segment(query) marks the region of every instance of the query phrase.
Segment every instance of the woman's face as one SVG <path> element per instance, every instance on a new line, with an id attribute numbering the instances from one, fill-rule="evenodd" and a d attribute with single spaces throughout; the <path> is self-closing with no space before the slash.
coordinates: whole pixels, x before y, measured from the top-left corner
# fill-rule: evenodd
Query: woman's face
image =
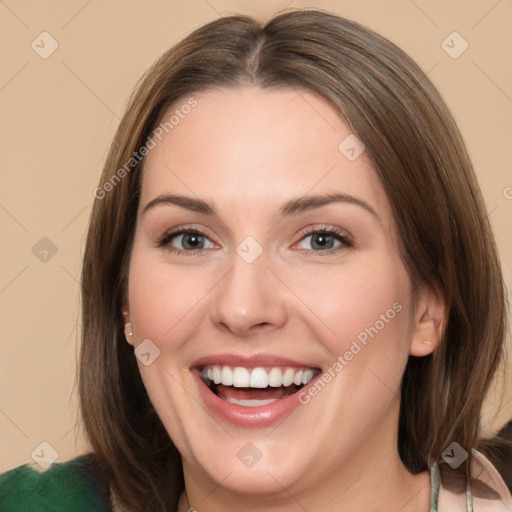
<path id="1" fill-rule="evenodd" d="M 172 439 L 182 454 L 185 474 L 200 481 L 245 493 L 297 492 L 326 481 L 348 466 L 354 475 L 370 461 L 395 459 L 400 382 L 409 354 L 417 336 L 418 310 L 413 310 L 410 279 L 401 260 L 390 205 L 366 152 L 333 107 L 313 93 L 286 88 L 265 90 L 250 87 L 209 90 L 180 101 L 164 118 L 176 117 L 152 148 L 145 163 L 135 237 L 129 271 L 128 307 L 139 368 L 150 398 Z"/>

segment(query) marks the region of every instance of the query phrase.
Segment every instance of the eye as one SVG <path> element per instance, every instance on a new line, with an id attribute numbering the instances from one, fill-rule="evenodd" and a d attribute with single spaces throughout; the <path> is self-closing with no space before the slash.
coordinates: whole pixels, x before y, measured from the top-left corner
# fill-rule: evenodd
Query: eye
<path id="1" fill-rule="evenodd" d="M 158 242 L 158 247 L 164 247 L 171 252 L 175 252 L 179 255 L 189 254 L 193 254 L 204 249 L 210 249 L 214 247 L 214 245 L 204 233 L 199 230 L 190 228 L 188 229 L 183 228 L 174 232 L 166 233 Z"/>
<path id="2" fill-rule="evenodd" d="M 320 252 L 327 254 L 332 254 L 344 248 L 353 247 L 353 243 L 349 240 L 349 238 L 336 228 L 309 228 L 303 235 L 299 244 L 310 244 L 311 248 L 302 246 L 301 248 L 309 251 Z"/>
<path id="3" fill-rule="evenodd" d="M 157 243 L 157 247 L 162 247 L 171 252 L 175 253 L 179 256 L 184 255 L 194 255 L 204 250 L 214 248 L 215 244 L 210 240 L 206 234 L 199 230 L 194 228 L 180 228 L 180 229 L 164 234 Z M 353 244 L 346 235 L 336 228 L 331 228 L 324 227 L 320 228 L 308 228 L 302 235 L 301 241 L 297 244 L 300 248 L 310 252 L 319 253 L 323 255 L 333 254 L 344 248 L 348 248 L 353 247 Z M 311 247 L 303 247 L 309 243 Z"/>

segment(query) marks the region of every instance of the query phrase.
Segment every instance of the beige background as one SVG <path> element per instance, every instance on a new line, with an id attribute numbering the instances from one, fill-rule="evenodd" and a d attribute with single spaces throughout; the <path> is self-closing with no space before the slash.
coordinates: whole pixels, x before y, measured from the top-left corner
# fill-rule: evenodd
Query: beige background
<path id="1" fill-rule="evenodd" d="M 475 165 L 498 240 L 508 287 L 512 288 L 512 246 L 509 227 L 512 216 L 512 155 L 510 138 L 512 122 L 512 73 L 509 59 L 512 47 L 512 0 L 446 1 L 419 0 L 287 1 L 182 0 L 172 1 L 82 0 L 76 1 L 0 0 L 1 69 L 0 73 L 1 151 L 0 225 L 2 241 L 0 284 L 1 357 L 0 366 L 0 472 L 31 460 L 31 453 L 45 440 L 57 451 L 60 462 L 85 451 L 83 439 L 76 425 L 77 411 L 74 384 L 77 351 L 79 307 L 79 278 L 85 231 L 104 158 L 130 92 L 139 76 L 162 52 L 197 27 L 229 12 L 248 13 L 264 19 L 282 8 L 312 6 L 327 9 L 367 25 L 398 44 L 418 62 L 441 91 L 459 123 Z M 486 429 L 496 428 L 512 415 L 512 396 L 509 392 L 501 402 L 492 397 L 486 408 Z M 467 50 L 455 60 L 440 45 L 455 30 L 470 44 Z M 31 48 L 31 43 L 50 49 L 48 36 L 37 37 L 46 30 L 58 43 L 58 49 L 45 60 Z"/>

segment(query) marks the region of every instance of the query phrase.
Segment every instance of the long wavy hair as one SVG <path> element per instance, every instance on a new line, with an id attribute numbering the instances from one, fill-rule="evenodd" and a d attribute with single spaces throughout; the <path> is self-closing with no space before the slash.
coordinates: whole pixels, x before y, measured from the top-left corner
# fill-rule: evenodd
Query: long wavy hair
<path id="1" fill-rule="evenodd" d="M 389 199 L 398 230 L 402 257 L 414 287 L 427 283 L 442 293 L 447 314 L 443 338 L 431 356 L 410 357 L 402 380 L 398 451 L 403 462 L 412 474 L 426 470 L 431 462 L 439 462 L 444 485 L 463 490 L 470 476 L 471 449 L 481 447 L 480 424 L 482 403 L 503 355 L 507 328 L 505 291 L 497 251 L 482 196 L 461 134 L 438 91 L 414 61 L 393 43 L 357 23 L 316 9 L 283 12 L 264 24 L 244 15 L 228 16 L 202 26 L 161 56 L 138 83 L 117 131 L 104 166 L 89 225 L 82 271 L 82 337 L 79 370 L 79 395 L 85 431 L 99 466 L 121 505 L 128 511 L 174 511 L 184 486 L 181 457 L 150 402 L 138 370 L 132 347 L 126 343 L 123 330 L 122 299 L 126 289 L 144 159 L 134 158 L 170 107 L 191 98 L 193 94 L 217 86 L 236 88 L 250 83 L 261 88 L 288 87 L 313 91 L 335 107 L 364 145 Z M 446 467 L 440 454 L 454 440 L 467 451 L 470 458 L 456 470 Z"/>

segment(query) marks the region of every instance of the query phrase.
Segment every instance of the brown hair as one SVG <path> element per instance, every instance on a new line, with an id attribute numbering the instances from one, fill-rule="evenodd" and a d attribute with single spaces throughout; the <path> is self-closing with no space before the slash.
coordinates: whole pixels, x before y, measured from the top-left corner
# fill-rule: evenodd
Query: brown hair
<path id="1" fill-rule="evenodd" d="M 94 203 L 87 239 L 82 276 L 82 336 L 79 388 L 84 425 L 92 447 L 122 506 L 133 511 L 174 510 L 184 485 L 181 458 L 151 404 L 139 374 L 132 347 L 127 344 L 123 333 L 122 300 L 126 285 L 141 182 L 142 163 L 129 160 L 145 142 L 170 106 L 194 93 L 217 86 L 291 87 L 313 91 L 336 107 L 366 147 L 392 206 L 402 246 L 402 256 L 414 286 L 427 282 L 441 292 L 447 313 L 443 340 L 431 356 L 409 359 L 402 383 L 398 449 L 403 462 L 412 473 L 424 472 L 431 462 L 440 461 L 444 482 L 449 473 L 466 481 L 472 448 L 479 447 L 479 425 L 482 403 L 503 354 L 506 329 L 506 307 L 503 281 L 496 248 L 480 191 L 462 137 L 440 94 L 413 60 L 391 42 L 356 23 L 319 10 L 299 10 L 279 14 L 264 25 L 246 16 L 227 16 L 199 28 L 157 60 L 138 85 L 119 126 L 106 161 L 100 183 L 102 194 Z M 469 460 L 456 470 L 443 471 L 442 451 L 454 440 L 468 452 Z M 109 188 L 115 174 L 126 174 Z M 127 173 L 118 172 L 126 163 L 131 162 Z"/>

